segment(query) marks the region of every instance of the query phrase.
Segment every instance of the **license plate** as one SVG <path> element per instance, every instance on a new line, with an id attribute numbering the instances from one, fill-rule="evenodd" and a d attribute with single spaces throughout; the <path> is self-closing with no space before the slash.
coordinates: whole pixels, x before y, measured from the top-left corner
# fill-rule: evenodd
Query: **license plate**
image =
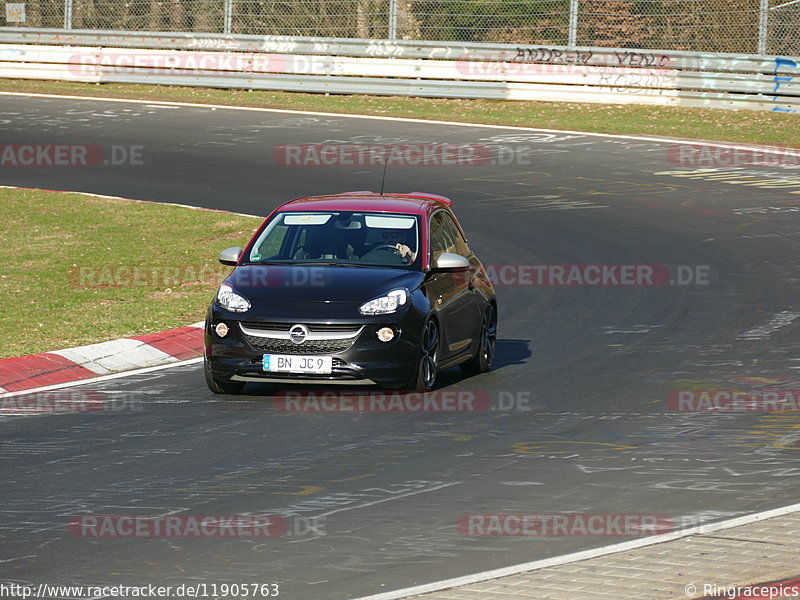
<path id="1" fill-rule="evenodd" d="M 332 370 L 332 357 L 328 356 L 286 355 L 265 354 L 263 357 L 263 370 L 271 372 L 283 372 L 313 374 L 330 374 Z"/>

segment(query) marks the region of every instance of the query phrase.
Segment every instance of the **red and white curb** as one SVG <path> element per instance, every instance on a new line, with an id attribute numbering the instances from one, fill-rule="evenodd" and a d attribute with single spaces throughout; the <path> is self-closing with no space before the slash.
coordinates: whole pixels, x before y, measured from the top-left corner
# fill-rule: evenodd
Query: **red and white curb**
<path id="1" fill-rule="evenodd" d="M 0 393 L 16 392 L 53 385 L 63 384 L 126 371 L 169 364 L 201 356 L 203 351 L 203 321 L 191 325 L 163 332 L 149 334 L 83 346 L 20 357 L 0 359 Z"/>

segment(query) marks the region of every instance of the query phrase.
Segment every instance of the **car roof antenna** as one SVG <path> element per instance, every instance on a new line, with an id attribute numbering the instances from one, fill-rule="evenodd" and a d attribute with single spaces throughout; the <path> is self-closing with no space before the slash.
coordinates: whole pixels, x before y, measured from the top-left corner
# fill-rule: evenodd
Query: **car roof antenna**
<path id="1" fill-rule="evenodd" d="M 380 195 L 383 196 L 384 190 L 386 172 L 388 164 L 388 153 L 385 157 L 384 162 L 384 166 L 380 190 Z"/>

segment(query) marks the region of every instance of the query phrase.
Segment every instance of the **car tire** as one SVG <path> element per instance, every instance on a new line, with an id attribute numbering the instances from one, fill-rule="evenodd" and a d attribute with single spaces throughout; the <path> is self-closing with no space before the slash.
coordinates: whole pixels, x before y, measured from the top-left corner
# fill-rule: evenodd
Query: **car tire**
<path id="1" fill-rule="evenodd" d="M 204 370 L 206 382 L 209 389 L 215 394 L 224 394 L 235 395 L 241 393 L 244 387 L 245 382 L 220 380 L 220 379 L 214 377 L 207 358 L 204 358 Z"/>
<path id="2" fill-rule="evenodd" d="M 415 379 L 410 386 L 411 390 L 423 392 L 431 390 L 435 384 L 438 372 L 438 365 L 440 334 L 437 322 L 433 319 L 429 319 L 425 324 L 421 338 L 420 353 Z"/>
<path id="3" fill-rule="evenodd" d="M 480 335 L 480 344 L 477 353 L 470 359 L 460 365 L 462 372 L 472 375 L 487 372 L 492 368 L 496 352 L 497 322 L 497 311 L 495 305 L 491 303 L 486 307 Z"/>

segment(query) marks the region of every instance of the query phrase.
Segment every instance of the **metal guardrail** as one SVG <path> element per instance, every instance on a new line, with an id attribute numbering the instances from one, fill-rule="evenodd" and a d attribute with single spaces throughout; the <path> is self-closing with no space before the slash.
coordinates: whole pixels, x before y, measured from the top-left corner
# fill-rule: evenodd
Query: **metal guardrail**
<path id="1" fill-rule="evenodd" d="M 222 50 L 236 52 L 275 52 L 279 53 L 360 57 L 382 57 L 432 59 L 463 59 L 552 64 L 581 64 L 601 66 L 643 66 L 660 68 L 669 67 L 707 71 L 730 72 L 767 72 L 774 68 L 774 57 L 747 54 L 709 53 L 592 47 L 569 48 L 560 46 L 447 42 L 369 39 L 207 34 L 182 32 L 134 32 L 50 29 L 27 29 L 0 27 L 0 43 L 45 45 L 187 50 Z"/>
<path id="2" fill-rule="evenodd" d="M 570 49 L 554 47 L 400 41 L 186 34 L 0 29 L 0 77 L 67 80 L 92 82 L 139 83 L 314 92 L 465 98 L 647 104 L 800 112 L 800 58 L 597 48 Z"/>

